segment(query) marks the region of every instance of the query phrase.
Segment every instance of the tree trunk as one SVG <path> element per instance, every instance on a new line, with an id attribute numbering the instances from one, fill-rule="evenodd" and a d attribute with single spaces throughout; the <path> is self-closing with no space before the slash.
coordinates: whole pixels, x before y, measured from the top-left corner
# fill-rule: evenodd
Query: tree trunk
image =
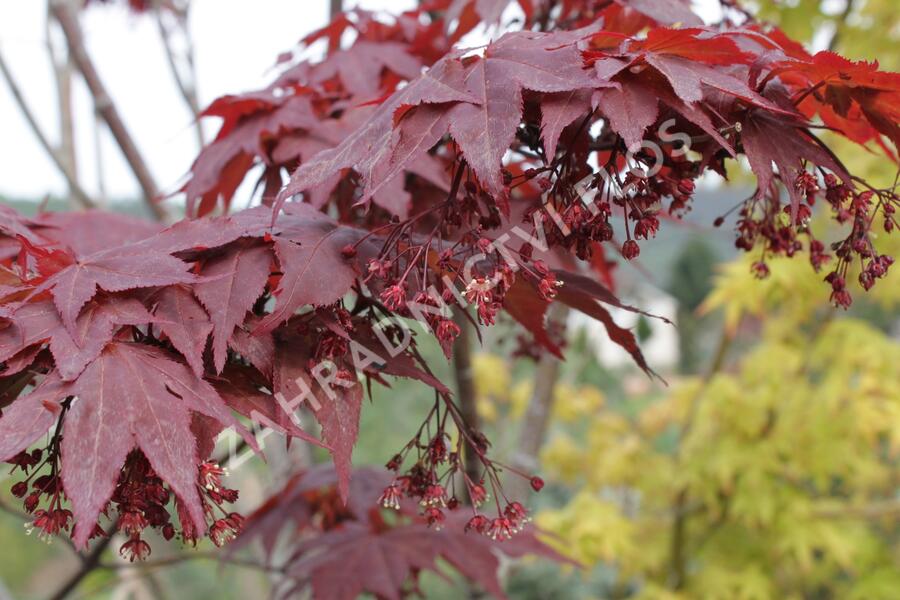
<path id="1" fill-rule="evenodd" d="M 453 364 L 457 395 L 456 399 L 463 419 L 470 430 L 479 431 L 479 421 L 476 402 L 476 393 L 472 365 L 472 324 L 459 310 L 454 318 L 461 332 L 454 342 L 453 353 Z M 466 472 L 470 479 L 476 482 L 481 479 L 482 464 L 477 455 L 467 448 L 464 458 Z"/>
<path id="2" fill-rule="evenodd" d="M 536 365 L 534 375 L 534 386 L 527 410 L 523 419 L 518 445 L 512 459 L 514 467 L 527 473 L 535 473 L 539 466 L 538 456 L 545 439 L 554 400 L 554 390 L 559 380 L 561 361 L 546 351 L 539 359 Z M 508 481 L 510 497 L 525 498 L 529 491 L 528 482 L 520 478 L 512 478 Z M 565 324 L 569 309 L 557 302 L 549 307 L 548 318 Z"/>

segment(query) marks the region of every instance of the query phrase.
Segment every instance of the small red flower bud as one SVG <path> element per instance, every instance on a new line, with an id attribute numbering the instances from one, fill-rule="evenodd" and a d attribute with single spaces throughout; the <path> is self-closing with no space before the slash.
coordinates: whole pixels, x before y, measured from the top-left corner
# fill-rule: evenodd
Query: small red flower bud
<path id="1" fill-rule="evenodd" d="M 769 268 L 766 263 L 761 261 L 757 261 L 751 266 L 751 270 L 755 277 L 759 279 L 764 279 L 769 276 L 770 272 Z"/>
<path id="2" fill-rule="evenodd" d="M 466 532 L 473 530 L 478 533 L 483 534 L 487 531 L 491 524 L 490 520 L 483 515 L 477 514 L 470 519 L 465 526 L 464 531 Z"/>
<path id="3" fill-rule="evenodd" d="M 397 471 L 403 462 L 403 458 L 400 454 L 396 454 L 386 465 L 387 470 Z"/>
<path id="4" fill-rule="evenodd" d="M 875 283 L 874 277 L 867 271 L 864 271 L 859 274 L 859 282 L 863 289 L 867 291 L 873 287 Z"/>
<path id="5" fill-rule="evenodd" d="M 677 183 L 678 191 L 682 194 L 688 196 L 694 193 L 695 188 L 695 184 L 692 180 L 688 179 L 682 179 Z"/>
<path id="6" fill-rule="evenodd" d="M 532 488 L 535 492 L 540 492 L 543 488 L 545 484 L 542 478 L 534 476 L 530 480 L 530 484 Z"/>
<path id="7" fill-rule="evenodd" d="M 24 508 L 29 514 L 34 512 L 40 500 L 40 496 L 39 492 L 32 492 L 24 501 Z"/>
<path id="8" fill-rule="evenodd" d="M 166 541 L 170 541 L 175 536 L 175 530 L 172 524 L 166 524 L 162 529 L 162 536 Z"/>
<path id="9" fill-rule="evenodd" d="M 132 562 L 136 560 L 143 560 L 150 555 L 151 551 L 149 544 L 140 538 L 130 539 L 122 545 L 119 551 L 120 555 Z"/>
<path id="10" fill-rule="evenodd" d="M 357 251 L 355 247 L 350 244 L 346 244 L 341 250 L 342 256 L 346 259 L 351 259 L 357 255 Z"/>
<path id="11" fill-rule="evenodd" d="M 424 515 L 429 526 L 437 530 L 442 528 L 446 518 L 443 511 L 436 507 L 429 507 L 424 511 Z"/>
<path id="12" fill-rule="evenodd" d="M 622 247 L 622 253 L 623 257 L 627 260 L 631 260 L 639 256 L 640 252 L 640 248 L 638 244 L 633 240 L 627 240 Z"/>
<path id="13" fill-rule="evenodd" d="M 22 481 L 17 483 L 13 485 L 11 489 L 11 493 L 17 498 L 23 498 L 28 490 L 28 486 L 26 482 Z"/>

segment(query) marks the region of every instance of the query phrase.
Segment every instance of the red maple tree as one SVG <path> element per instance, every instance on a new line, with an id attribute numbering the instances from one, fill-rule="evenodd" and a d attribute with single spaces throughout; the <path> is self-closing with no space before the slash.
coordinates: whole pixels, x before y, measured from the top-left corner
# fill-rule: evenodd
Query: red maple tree
<path id="1" fill-rule="evenodd" d="M 861 262 L 860 286 L 869 290 L 894 261 L 874 251 L 872 230 L 893 231 L 899 197 L 855 178 L 813 132 L 816 123 L 896 159 L 900 136 L 900 76 L 826 52 L 811 55 L 780 32 L 725 1 L 723 22 L 705 26 L 681 0 L 518 0 L 525 18 L 485 47 L 461 50 L 458 41 L 481 25 L 496 27 L 510 0 L 435 0 L 393 18 L 357 10 L 342 14 L 281 58 L 278 77 L 264 90 L 216 99 L 202 114 L 223 119 L 218 135 L 198 156 L 183 189 L 189 218 L 167 227 L 105 212 L 42 213 L 32 219 L 0 206 L 0 457 L 22 474 L 13 489 L 42 535 L 69 534 L 80 549 L 118 529 L 129 538 L 120 551 L 134 561 L 151 553 L 142 533 L 149 527 L 192 544 L 205 535 L 220 546 L 242 532 L 237 546 L 258 538 L 270 549 L 287 521 L 297 543 L 284 566 L 288 594 L 308 586 L 320 598 L 401 597 L 422 569 L 435 569 L 439 557 L 498 597 L 495 553 L 555 555 L 526 530 L 525 499 L 505 497 L 502 477 L 527 477 L 538 492 L 543 481 L 493 460 L 489 443 L 420 354 L 409 320 L 437 339 L 449 359 L 462 327 L 487 327 L 504 314 L 519 322 L 542 351 L 563 354 L 544 322 L 549 304 L 559 301 L 602 322 L 611 338 L 652 375 L 632 333 L 614 322 L 607 307 L 627 308 L 613 294 L 607 257 L 617 252 L 630 261 L 661 226 L 690 210 L 696 181 L 710 170 L 724 176 L 731 161 L 743 153 L 757 179 L 757 192 L 739 207 L 735 245 L 761 254 L 753 269 L 764 277 L 767 258 L 808 249 L 815 270 L 824 269 L 835 305 L 850 305 L 849 264 Z M 247 520 L 227 508 L 238 496 L 222 482 L 223 470 L 213 456 L 216 436 L 231 427 L 254 449 L 261 427 L 328 448 L 335 466 L 298 474 Z M 434 389 L 434 403 L 423 409 L 423 425 L 381 471 L 351 467 L 365 387 L 388 382 L 388 377 L 413 378 Z M 811 207 L 822 197 L 847 236 L 827 247 L 810 228 Z M 254 208 L 230 212 L 236 191 L 256 166 L 261 167 Z M 299 429 L 292 412 L 302 407 L 321 427 L 320 440 Z M 316 45 L 324 45 L 324 57 L 307 60 Z"/>

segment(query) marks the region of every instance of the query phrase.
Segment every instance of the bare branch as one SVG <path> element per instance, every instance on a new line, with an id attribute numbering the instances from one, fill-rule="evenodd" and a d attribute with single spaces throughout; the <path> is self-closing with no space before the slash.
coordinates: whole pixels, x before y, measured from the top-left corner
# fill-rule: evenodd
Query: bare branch
<path id="1" fill-rule="evenodd" d="M 58 150 L 52 146 L 40 126 L 25 99 L 1 52 L 0 55 L 0 72 L 5 80 L 13 97 L 20 109 L 28 124 L 38 141 L 65 179 L 70 190 L 77 201 L 86 208 L 93 208 L 97 205 L 79 184 Z"/>
<path id="2" fill-rule="evenodd" d="M 73 114 L 72 81 L 75 67 L 61 40 L 55 39 L 54 20 L 48 4 L 46 18 L 46 42 L 48 53 L 53 69 L 57 95 L 57 102 L 59 113 L 59 140 L 58 151 L 73 179 L 78 181 L 78 175 Z"/>
<path id="3" fill-rule="evenodd" d="M 72 593 L 86 577 L 101 565 L 100 561 L 103 554 L 113 540 L 113 535 L 111 530 L 110 535 L 100 540 L 90 553 L 84 557 L 80 569 L 67 580 L 53 595 L 51 600 L 62 600 Z M 112 528 L 115 529 L 115 523 Z"/>
<path id="4" fill-rule="evenodd" d="M 158 201 L 160 193 L 145 161 L 107 91 L 87 51 L 77 17 L 65 0 L 50 0 L 52 12 L 60 25 L 65 35 L 70 55 L 78 68 L 94 99 L 97 110 L 101 115 L 120 148 L 143 192 L 147 204 L 156 218 L 162 222 L 169 216 Z"/>
<path id="5" fill-rule="evenodd" d="M 185 2 L 183 6 L 171 6 L 168 12 L 172 13 L 175 22 L 173 26 L 166 23 L 162 8 L 162 2 L 156 1 L 154 9 L 159 32 L 164 47 L 168 65 L 182 98 L 194 117 L 194 127 L 199 147 L 203 148 L 205 141 L 200 116 L 201 110 L 197 94 L 195 65 L 194 58 L 193 45 L 188 25 L 188 18 L 189 2 Z M 179 58 L 171 40 L 178 30 L 186 46 L 180 57 L 185 73 L 179 66 Z"/>

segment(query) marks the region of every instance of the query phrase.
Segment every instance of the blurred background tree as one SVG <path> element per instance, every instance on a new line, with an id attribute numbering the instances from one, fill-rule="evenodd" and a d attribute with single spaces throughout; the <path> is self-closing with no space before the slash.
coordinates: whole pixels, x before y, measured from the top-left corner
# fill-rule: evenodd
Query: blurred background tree
<path id="1" fill-rule="evenodd" d="M 701 311 L 721 313 L 724 341 L 739 333 L 750 345 L 717 353 L 706 375 L 681 378 L 667 391 L 626 400 L 613 388 L 570 383 L 565 373 L 555 391 L 551 435 L 541 453 L 543 472 L 555 474 L 544 500 L 557 506 L 540 512 L 537 524 L 558 537 L 557 547 L 588 567 L 585 575 L 570 578 L 568 586 L 529 571 L 517 575 L 527 598 L 544 593 L 563 593 L 566 597 L 763 599 L 774 598 L 895 598 L 900 581 L 900 496 L 900 344 L 883 330 L 860 318 L 839 314 L 813 292 L 820 278 L 801 261 L 773 261 L 771 277 L 761 282 L 750 276 L 749 260 L 740 259 L 721 268 Z M 513 384 L 494 375 L 503 370 L 501 358 L 481 355 L 477 378 L 483 417 L 502 423 L 514 422 L 524 411 L 530 383 Z M 893 312 L 900 303 L 900 282 L 896 276 L 872 301 Z"/>

